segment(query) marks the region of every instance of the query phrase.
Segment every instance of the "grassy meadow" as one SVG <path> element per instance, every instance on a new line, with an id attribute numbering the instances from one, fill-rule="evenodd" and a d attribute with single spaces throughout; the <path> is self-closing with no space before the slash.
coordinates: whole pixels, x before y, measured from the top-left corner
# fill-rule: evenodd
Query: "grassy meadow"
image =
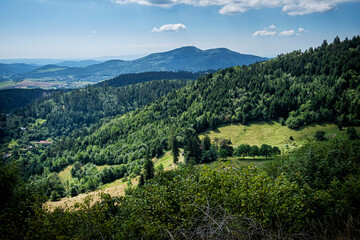
<path id="1" fill-rule="evenodd" d="M 330 139 L 343 138 L 347 138 L 345 127 L 341 132 L 338 128 L 336 124 L 330 123 L 317 123 L 302 127 L 296 130 L 291 129 L 286 126 L 282 126 L 279 122 L 271 121 L 267 122 L 253 122 L 247 125 L 236 124 L 224 125 L 219 126 L 216 130 L 208 130 L 199 135 L 201 140 L 205 135 L 209 136 L 212 142 L 214 142 L 216 138 L 230 139 L 234 148 L 241 144 L 258 145 L 259 147 L 263 144 L 267 144 L 272 146 L 276 146 L 280 148 L 283 153 L 302 145 L 309 140 L 313 140 L 316 131 L 325 131 L 325 138 Z M 356 127 L 357 131 L 359 132 L 360 128 Z M 291 135 L 293 140 L 290 140 Z"/>

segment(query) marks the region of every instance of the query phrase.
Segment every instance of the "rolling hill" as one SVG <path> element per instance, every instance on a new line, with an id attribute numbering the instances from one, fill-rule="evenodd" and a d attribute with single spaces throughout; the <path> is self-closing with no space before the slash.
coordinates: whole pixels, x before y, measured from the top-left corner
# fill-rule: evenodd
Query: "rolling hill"
<path id="1" fill-rule="evenodd" d="M 247 65 L 256 62 L 260 62 L 268 59 L 257 56 L 237 53 L 224 48 L 211 49 L 207 50 L 201 50 L 195 47 L 183 47 L 171 51 L 151 54 L 142 58 L 130 61 L 118 60 L 110 60 L 105 62 L 84 67 L 71 67 L 75 64 L 65 64 L 45 66 L 34 71 L 16 75 L 12 79 L 18 81 L 29 78 L 40 81 L 43 79 L 55 81 L 68 81 L 72 82 L 76 81 L 97 82 L 117 76 L 121 74 L 132 73 L 139 73 L 153 71 L 188 71 L 193 72 L 206 71 L 210 69 L 218 70 L 219 69 L 239 65 Z M 51 69 L 46 71 L 44 69 Z"/>
<path id="2" fill-rule="evenodd" d="M 0 77 L 5 77 L 6 75 L 13 74 L 17 74 L 29 72 L 39 68 L 39 65 L 33 65 L 21 63 L 17 63 L 9 64 L 0 63 Z"/>

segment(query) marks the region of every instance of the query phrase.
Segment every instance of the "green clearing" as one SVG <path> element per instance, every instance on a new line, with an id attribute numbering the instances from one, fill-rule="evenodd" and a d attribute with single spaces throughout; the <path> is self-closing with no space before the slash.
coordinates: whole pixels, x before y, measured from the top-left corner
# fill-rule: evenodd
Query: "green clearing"
<path id="1" fill-rule="evenodd" d="M 229 157 L 224 160 L 220 160 L 220 159 L 217 161 L 204 164 L 199 164 L 200 167 L 206 166 L 212 169 L 216 168 L 218 164 L 222 164 L 222 163 L 231 165 L 237 167 L 248 166 L 253 165 L 258 167 L 262 167 L 264 164 L 265 163 L 271 159 L 266 160 L 265 158 L 256 158 L 255 160 L 251 157 L 252 158 L 247 158 L 247 157 L 244 159 L 237 157 Z"/>
<path id="2" fill-rule="evenodd" d="M 123 181 L 123 178 L 119 179 L 118 179 L 112 182 L 99 186 L 98 189 L 105 189 L 117 186 L 121 186 L 122 185 L 127 184 L 127 181 Z"/>
<path id="3" fill-rule="evenodd" d="M 69 165 L 59 173 L 59 175 L 61 182 L 65 183 L 68 182 L 66 181 L 71 182 L 73 179 L 71 175 L 71 171 L 72 165 Z"/>
<path id="4" fill-rule="evenodd" d="M 13 81 L 1 81 L 0 84 L 0 88 L 3 88 L 15 85 L 17 83 Z"/>
<path id="5" fill-rule="evenodd" d="M 69 182 L 71 182 L 73 179 L 71 175 L 71 169 L 73 165 L 71 164 L 72 165 L 68 165 L 66 168 L 59 172 L 59 176 L 61 181 L 64 183 L 68 181 Z M 110 165 L 104 165 L 100 166 L 96 166 L 98 171 L 100 171 L 104 169 L 106 167 L 110 167 Z M 113 166 L 115 166 L 114 164 Z"/>
<path id="6" fill-rule="evenodd" d="M 162 164 L 164 168 L 164 170 L 168 170 L 172 169 L 177 165 L 173 164 L 173 158 L 171 154 L 171 151 L 168 151 L 164 153 L 160 158 L 153 160 L 155 162 L 154 166 L 155 168 L 161 165 Z M 180 154 L 179 157 L 179 162 L 184 162 L 184 156 L 183 156 Z M 181 147 L 179 150 L 180 153 L 183 152 L 184 151 Z"/>
<path id="7" fill-rule="evenodd" d="M 158 159 L 156 161 L 154 165 L 156 167 L 160 166 L 162 164 L 164 168 L 164 169 L 170 167 L 173 163 L 173 158 L 171 154 L 171 151 L 169 151 L 165 153 L 164 152 L 163 156 L 162 156 Z"/>
<path id="8" fill-rule="evenodd" d="M 38 126 L 44 124 L 46 121 L 46 119 L 42 119 L 38 118 L 40 119 L 36 119 L 35 125 Z"/>
<path id="9" fill-rule="evenodd" d="M 38 78 L 26 78 L 22 81 L 26 81 L 39 82 L 47 82 L 51 81 L 54 82 L 54 78 L 52 77 L 42 77 Z"/>
<path id="10" fill-rule="evenodd" d="M 39 70 L 36 72 L 40 73 L 53 72 L 61 70 L 66 69 L 65 67 L 61 67 L 57 68 L 51 68 L 43 70 Z"/>
<path id="11" fill-rule="evenodd" d="M 314 139 L 314 135 L 316 131 L 324 131 L 326 139 L 347 138 L 345 127 L 341 132 L 338 128 L 336 124 L 330 123 L 317 123 L 306 126 L 296 130 L 291 129 L 286 126 L 282 126 L 280 123 L 272 121 L 264 122 L 258 122 L 253 122 L 247 125 L 236 124 L 222 125 L 215 130 L 206 131 L 198 136 L 202 139 L 206 135 L 208 135 L 213 143 L 216 138 L 230 139 L 234 147 L 235 147 L 241 144 L 258 145 L 266 144 L 279 147 L 282 152 L 292 149 L 302 145 L 309 140 Z M 357 130 L 359 133 L 360 127 L 356 127 Z M 292 136 L 294 140 L 290 140 L 290 136 Z"/>

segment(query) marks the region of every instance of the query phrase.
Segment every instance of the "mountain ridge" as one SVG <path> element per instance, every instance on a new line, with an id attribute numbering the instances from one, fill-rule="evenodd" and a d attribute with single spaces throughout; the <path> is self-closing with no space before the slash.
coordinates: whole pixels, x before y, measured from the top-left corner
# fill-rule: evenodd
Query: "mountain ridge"
<path id="1" fill-rule="evenodd" d="M 232 51 L 226 48 L 219 48 L 203 50 L 192 46 L 184 46 L 186 47 L 177 48 L 169 51 L 150 54 L 144 57 L 133 60 L 110 60 L 100 63 L 94 64 L 84 67 L 71 67 L 55 64 L 50 64 L 54 69 L 51 71 L 35 71 L 13 75 L 11 80 L 21 81 L 22 79 L 33 78 L 39 79 L 46 78 L 50 78 L 54 81 L 83 81 L 96 83 L 107 79 L 115 77 L 121 74 L 149 72 L 154 71 L 186 71 L 195 72 L 206 71 L 210 69 L 216 70 L 233 66 L 242 65 L 246 65 L 267 60 L 266 58 L 248 54 L 244 54 Z"/>

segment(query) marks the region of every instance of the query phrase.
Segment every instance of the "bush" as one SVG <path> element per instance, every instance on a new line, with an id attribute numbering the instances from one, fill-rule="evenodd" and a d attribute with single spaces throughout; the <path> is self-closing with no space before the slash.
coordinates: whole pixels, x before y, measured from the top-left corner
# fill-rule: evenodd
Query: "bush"
<path id="1" fill-rule="evenodd" d="M 309 187 L 313 190 L 317 200 L 314 206 L 314 210 L 317 210 L 319 215 L 329 215 L 338 214 L 342 212 L 353 213 L 359 213 L 360 209 L 358 202 L 360 202 L 359 188 L 354 186 L 359 183 L 360 175 L 360 140 L 353 141 L 345 140 L 333 140 L 328 142 L 310 142 L 293 153 L 293 156 L 288 156 L 280 158 L 272 162 L 267 163 L 265 168 L 268 173 L 274 178 L 284 175 L 291 181 L 296 182 L 301 186 Z"/>
<path id="2" fill-rule="evenodd" d="M 326 140 L 325 136 L 325 132 L 323 131 L 316 131 L 315 136 L 314 134 L 314 139 L 318 141 L 322 141 Z"/>

